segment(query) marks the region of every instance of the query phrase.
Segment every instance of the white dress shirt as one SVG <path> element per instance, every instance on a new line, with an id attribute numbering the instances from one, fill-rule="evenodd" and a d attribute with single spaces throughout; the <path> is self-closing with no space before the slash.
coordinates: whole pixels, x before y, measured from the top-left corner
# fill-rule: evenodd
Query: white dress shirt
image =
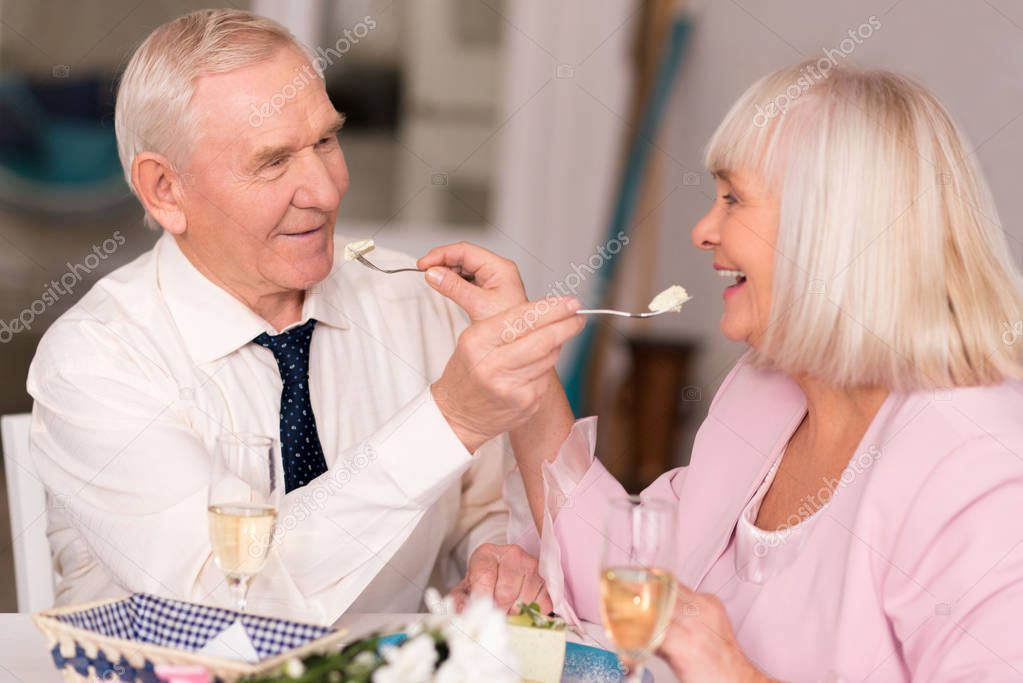
<path id="1" fill-rule="evenodd" d="M 227 606 L 232 604 L 224 578 L 212 558 L 207 526 L 207 490 L 215 438 L 226 431 L 278 436 L 281 378 L 272 352 L 251 342 L 260 332 L 277 333 L 266 321 L 197 271 L 167 234 L 150 251 L 101 280 L 45 333 L 29 371 L 28 390 L 35 400 L 30 443 L 35 465 L 48 490 L 48 533 L 59 579 L 56 602 L 61 605 L 144 592 Z M 332 275 L 306 292 L 301 323 L 316 318 L 310 353 L 310 397 L 329 470 L 306 486 L 284 495 L 280 510 L 281 539 L 249 591 L 249 610 L 329 624 L 345 611 L 418 612 L 426 585 L 451 586 L 464 572 L 467 557 L 481 542 L 505 542 L 507 512 L 500 495 L 501 482 L 512 461 L 507 438 L 494 439 L 471 456 L 454 434 L 432 399 L 428 384 L 439 377 L 467 320 L 458 308 L 430 289 L 417 274 L 382 275 L 340 257 L 342 238 L 337 235 Z M 379 249 L 372 256 L 382 265 L 410 265 L 410 257 Z"/>

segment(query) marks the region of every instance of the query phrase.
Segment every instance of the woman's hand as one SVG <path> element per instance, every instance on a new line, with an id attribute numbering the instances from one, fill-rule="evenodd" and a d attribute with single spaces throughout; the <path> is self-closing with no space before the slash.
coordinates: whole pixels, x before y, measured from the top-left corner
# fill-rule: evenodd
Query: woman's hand
<path id="1" fill-rule="evenodd" d="M 546 297 L 525 308 L 526 291 L 515 263 L 473 244 L 461 242 L 435 248 L 418 260 L 417 266 L 428 270 L 427 279 L 431 287 L 460 306 L 477 326 L 500 322 L 500 340 L 507 344 L 528 333 L 547 316 L 558 316 L 559 298 Z M 533 521 L 541 534 L 545 497 L 541 463 L 554 460 L 572 428 L 574 416 L 554 367 L 563 343 L 583 329 L 586 320 L 577 315 L 574 322 L 563 321 L 556 324 L 568 334 L 559 334 L 548 358 L 544 377 L 528 387 L 536 392 L 529 404 L 532 417 L 509 428 L 508 434 L 525 486 Z M 458 272 L 474 275 L 474 283 L 465 282 Z M 435 392 L 440 406 L 443 401 L 443 393 Z M 510 316 L 513 310 L 525 311 L 521 316 Z M 574 301 L 573 312 L 579 308 L 579 301 Z M 448 385 L 454 391 L 459 382 Z"/>
<path id="2" fill-rule="evenodd" d="M 712 594 L 697 593 L 677 582 L 678 596 L 675 609 L 664 640 L 658 652 L 669 664 L 678 678 L 689 683 L 728 681 L 736 683 L 767 683 L 770 679 L 758 671 L 742 652 L 735 639 L 729 618 L 720 600 Z"/>
<path id="3" fill-rule="evenodd" d="M 435 247 L 416 262 L 418 268 L 428 269 L 427 280 L 431 286 L 463 308 L 473 322 L 486 319 L 519 305 L 527 300 L 525 288 L 515 263 L 478 246 L 465 242 Z M 475 282 L 469 284 L 458 273 L 473 274 Z"/>

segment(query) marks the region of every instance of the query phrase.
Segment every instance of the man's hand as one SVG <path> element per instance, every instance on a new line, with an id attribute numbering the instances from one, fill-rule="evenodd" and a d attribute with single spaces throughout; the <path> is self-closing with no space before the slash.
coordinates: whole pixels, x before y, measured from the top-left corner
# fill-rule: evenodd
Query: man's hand
<path id="1" fill-rule="evenodd" d="M 551 298 L 521 304 L 501 314 L 474 323 L 464 330 L 458 339 L 455 350 L 441 376 L 431 387 L 437 407 L 468 451 L 473 452 L 489 439 L 520 426 L 536 413 L 551 387 L 550 376 L 563 344 L 583 329 L 585 322 L 582 316 L 575 315 L 581 304 L 574 298 Z"/>
<path id="2" fill-rule="evenodd" d="M 551 353 L 543 363 L 533 362 L 532 368 L 541 373 L 529 382 L 514 385 L 498 373 L 480 379 L 478 384 L 489 390 L 488 400 L 494 412 L 502 400 L 500 392 L 505 391 L 504 398 L 520 402 L 520 409 L 514 413 L 506 410 L 499 430 L 485 430 L 487 423 L 479 420 L 474 423 L 458 413 L 460 405 L 485 405 L 462 402 L 474 400 L 466 394 L 445 403 L 438 389 L 450 392 L 457 387 L 466 391 L 473 386 L 458 387 L 456 368 L 450 365 L 441 381 L 434 385 L 436 401 L 457 435 L 468 448 L 481 438 L 507 431 L 521 472 L 534 521 L 540 530 L 545 499 L 542 469 L 542 462 L 553 461 L 572 428 L 574 416 L 554 367 L 562 343 L 583 329 L 585 322 L 576 314 L 573 321 L 556 325 L 570 325 L 567 338 L 552 324 Z M 547 318 L 558 300 L 552 297 L 536 302 L 532 311 L 525 309 L 526 293 L 515 263 L 472 244 L 462 242 L 435 248 L 417 262 L 418 267 L 428 269 L 427 279 L 432 287 L 464 309 L 476 326 L 496 322 L 504 339 L 509 342 L 520 333 L 535 328 L 537 321 Z M 466 282 L 458 273 L 473 274 L 474 283 Z M 468 346 L 478 342 L 466 340 Z M 521 317 L 515 310 L 526 312 Z M 561 312 L 553 310 L 555 318 Z"/>
<path id="3" fill-rule="evenodd" d="M 552 610 L 552 603 L 543 581 L 538 575 L 538 561 L 517 545 L 483 544 L 476 549 L 470 558 L 467 575 L 451 592 L 456 607 L 460 612 L 470 599 L 483 596 L 491 597 L 500 609 L 508 612 L 519 603 L 537 602 L 544 615 Z"/>

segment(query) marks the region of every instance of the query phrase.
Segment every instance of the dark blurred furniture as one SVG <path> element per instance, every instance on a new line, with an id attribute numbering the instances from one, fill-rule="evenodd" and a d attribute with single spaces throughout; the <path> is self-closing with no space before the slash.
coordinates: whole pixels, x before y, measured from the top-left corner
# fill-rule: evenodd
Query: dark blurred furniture
<path id="1" fill-rule="evenodd" d="M 688 454 L 679 462 L 680 438 L 700 404 L 701 393 L 694 380 L 694 362 L 698 349 L 698 343 L 686 340 L 633 336 L 626 339 L 631 365 L 615 404 L 614 429 L 604 461 L 612 472 L 630 493 L 639 492 L 667 470 L 688 462 Z"/>

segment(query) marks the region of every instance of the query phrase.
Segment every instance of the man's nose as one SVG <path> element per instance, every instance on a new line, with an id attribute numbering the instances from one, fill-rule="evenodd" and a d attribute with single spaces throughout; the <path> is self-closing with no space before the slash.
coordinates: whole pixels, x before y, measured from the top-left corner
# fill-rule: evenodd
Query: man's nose
<path id="1" fill-rule="evenodd" d="M 328 213 L 336 209 L 348 184 L 346 173 L 341 188 L 332 176 L 323 160 L 317 154 L 313 153 L 305 157 L 302 162 L 300 182 L 294 196 L 295 207 L 315 209 Z"/>

